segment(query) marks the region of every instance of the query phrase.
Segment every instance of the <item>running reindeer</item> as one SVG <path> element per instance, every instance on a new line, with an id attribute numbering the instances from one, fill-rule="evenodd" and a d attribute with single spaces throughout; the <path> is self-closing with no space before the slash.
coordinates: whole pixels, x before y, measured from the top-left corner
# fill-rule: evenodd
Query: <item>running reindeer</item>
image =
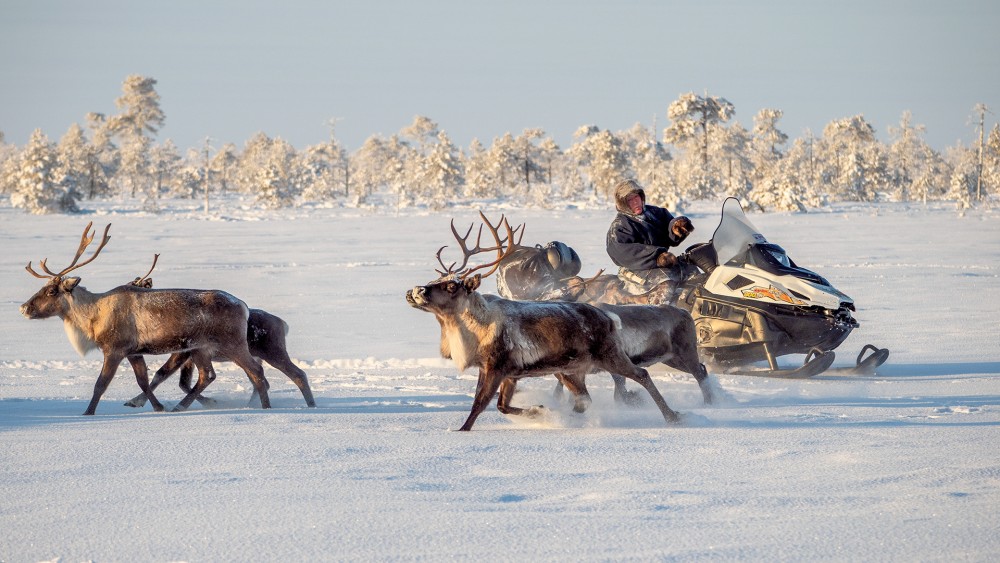
<path id="1" fill-rule="evenodd" d="M 692 317 L 687 311 L 668 305 L 674 289 L 668 284 L 661 284 L 642 294 L 631 294 L 625 287 L 623 280 L 615 275 L 603 275 L 604 270 L 589 278 L 579 277 L 580 263 L 575 251 L 559 242 L 531 247 L 517 244 L 517 249 L 504 259 L 498 269 L 497 287 L 503 297 L 525 301 L 533 299 L 588 303 L 618 316 L 622 325 L 626 352 L 634 364 L 644 367 L 662 363 L 692 375 L 698 383 L 705 403 L 710 404 L 715 400 L 713 385 L 698 355 L 695 327 Z M 637 394 L 626 390 L 624 378 L 612 373 L 615 389 L 615 400 L 630 404 L 637 399 Z M 568 387 L 577 396 L 578 391 Z M 557 395 L 562 388 L 557 386 Z"/>
<path id="2" fill-rule="evenodd" d="M 308 407 L 316 406 L 305 372 L 293 363 L 287 352 L 286 339 L 289 327 L 283 319 L 260 309 L 249 309 L 246 334 L 249 351 L 256 358 L 262 360 L 283 373 L 299 388 Z M 187 351 L 173 354 L 156 372 L 150 385 L 150 389 L 154 390 L 180 368 L 181 374 L 179 380 L 179 387 L 188 394 L 193 388 L 191 384 L 194 366 Z M 145 275 L 134 279 L 129 285 L 150 290 L 153 286 L 150 275 L 155 268 L 159 255 L 155 254 L 152 266 Z M 146 402 L 146 395 L 140 394 L 125 403 L 127 407 L 143 407 Z M 195 399 L 205 406 L 215 404 L 214 399 L 198 395 Z M 255 387 L 251 403 L 258 394 Z M 224 358 L 212 358 L 216 360 L 224 360 Z"/>
<path id="3" fill-rule="evenodd" d="M 56 316 L 62 319 L 70 342 L 81 355 L 97 347 L 104 355 L 103 366 L 94 388 L 93 396 L 84 414 L 93 416 L 101 397 L 112 380 L 121 361 L 127 358 L 135 373 L 137 382 L 156 412 L 165 409 L 150 389 L 144 354 L 188 353 L 199 370 L 198 383 L 173 410 L 185 410 L 216 377 L 210 360 L 217 356 L 231 360 L 244 369 L 260 396 L 262 408 L 269 408 L 268 386 L 261 365 L 248 351 L 246 330 L 249 309 L 242 301 L 223 291 L 182 289 L 147 290 L 129 285 L 120 286 L 104 293 L 91 293 L 80 285 L 81 278 L 65 275 L 92 262 L 110 240 L 108 223 L 98 247 L 89 259 L 79 262 L 97 232 L 90 233 L 92 223 L 87 223 L 78 249 L 70 265 L 58 272 L 49 271 L 44 258 L 39 264 L 45 275 L 37 273 L 29 262 L 25 269 L 35 277 L 49 281 L 21 307 L 20 312 L 29 319 L 42 319 Z"/>
<path id="4" fill-rule="evenodd" d="M 439 278 L 423 286 L 417 286 L 406 293 L 407 302 L 415 308 L 433 313 L 441 326 L 441 356 L 452 359 L 459 371 L 471 366 L 479 367 L 477 389 L 470 414 L 460 430 L 469 432 L 477 418 L 508 378 L 511 386 L 520 378 L 562 373 L 571 380 L 582 382 L 586 374 L 604 371 L 622 375 L 637 382 L 646 389 L 668 422 L 678 422 L 679 415 L 668 406 L 645 369 L 635 366 L 624 352 L 620 325 L 616 317 L 587 304 L 559 302 L 523 302 L 482 295 L 477 292 L 482 278 L 491 275 L 515 247 L 515 232 L 503 216 L 496 227 L 479 212 L 497 244 L 493 248 L 483 249 L 478 238 L 475 248 L 469 250 L 467 242 L 471 229 L 459 242 L 465 256 L 461 266 L 444 266 L 439 249 L 437 256 L 444 270 L 438 270 Z M 495 261 L 467 268 L 469 256 L 489 250 L 496 250 L 499 256 Z M 529 414 L 520 409 L 512 409 L 502 393 L 497 409 L 516 414 Z M 508 236 L 503 241 L 497 231 L 502 224 Z M 475 273 L 488 267 L 486 274 Z"/>

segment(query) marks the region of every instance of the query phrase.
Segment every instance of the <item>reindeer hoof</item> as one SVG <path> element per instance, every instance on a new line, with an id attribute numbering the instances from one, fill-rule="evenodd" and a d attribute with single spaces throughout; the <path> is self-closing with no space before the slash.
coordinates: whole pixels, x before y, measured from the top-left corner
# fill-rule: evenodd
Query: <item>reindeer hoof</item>
<path id="1" fill-rule="evenodd" d="M 525 417 L 532 418 L 537 418 L 545 414 L 547 410 L 543 405 L 537 405 L 525 409 L 523 413 Z"/>
<path id="2" fill-rule="evenodd" d="M 615 401 L 632 407 L 637 406 L 642 404 L 642 399 L 638 392 L 632 391 L 625 391 L 624 393 L 615 393 Z"/>
<path id="3" fill-rule="evenodd" d="M 145 406 L 145 400 L 140 401 L 136 399 L 132 399 L 124 403 L 124 406 L 135 408 L 139 408 Z"/>
<path id="4" fill-rule="evenodd" d="M 218 401 L 212 398 L 201 396 L 200 395 L 197 399 L 200 404 L 206 407 L 214 407 L 218 405 Z"/>

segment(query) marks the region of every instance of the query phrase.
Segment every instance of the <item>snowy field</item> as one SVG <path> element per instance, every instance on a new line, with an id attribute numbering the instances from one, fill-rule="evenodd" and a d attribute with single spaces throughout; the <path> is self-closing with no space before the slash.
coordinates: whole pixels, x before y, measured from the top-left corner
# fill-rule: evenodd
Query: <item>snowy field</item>
<path id="1" fill-rule="evenodd" d="M 650 400 L 635 409 L 614 405 L 608 376 L 590 377 L 594 405 L 584 415 L 553 399 L 551 377 L 522 383 L 514 404 L 546 404 L 547 417 L 529 423 L 486 410 L 470 433 L 455 432 L 467 415 L 476 378 L 438 357 L 438 326 L 432 315 L 407 307 L 404 291 L 436 277 L 434 252 L 450 241 L 449 218 L 464 226 L 477 217 L 471 207 L 432 212 L 309 208 L 266 213 L 230 207 L 205 217 L 196 203 L 172 202 L 162 214 L 110 210 L 105 203 L 80 216 L 34 216 L 0 207 L 0 382 L 0 562 L 223 561 L 476 559 L 521 560 L 998 561 L 1000 552 L 1000 211 L 957 212 L 947 205 L 842 205 L 816 213 L 751 215 L 753 221 L 800 264 L 822 274 L 857 301 L 860 326 L 838 350 L 837 365 L 848 365 L 866 342 L 892 349 L 890 360 L 874 377 L 821 376 L 795 381 L 715 374 L 726 396 L 719 406 L 705 407 L 693 378 L 653 367 L 654 380 L 669 404 L 685 414 L 685 423 L 667 428 Z M 104 291 L 146 272 L 155 252 L 162 255 L 153 276 L 157 287 L 222 288 L 290 323 L 289 353 L 308 374 L 319 407 L 307 410 L 297 389 L 280 373 L 265 365 L 275 409 L 246 407 L 251 388 L 244 374 L 225 363 L 207 394 L 221 400 L 217 408 L 165 414 L 122 406 L 139 391 L 126 362 L 91 418 L 82 416 L 101 365 L 99 353 L 78 357 L 56 319 L 28 321 L 17 310 L 42 284 L 22 269 L 29 260 L 61 268 L 70 260 L 88 219 L 100 230 L 111 221 L 112 241 L 95 262 L 77 271 L 90 291 Z M 525 242 L 564 241 L 581 253 L 585 273 L 611 267 L 602 245 L 612 212 L 596 209 L 494 210 L 528 226 Z M 712 236 L 721 202 L 693 205 L 694 243 Z M 156 392 L 169 407 L 183 396 L 172 379 Z"/>

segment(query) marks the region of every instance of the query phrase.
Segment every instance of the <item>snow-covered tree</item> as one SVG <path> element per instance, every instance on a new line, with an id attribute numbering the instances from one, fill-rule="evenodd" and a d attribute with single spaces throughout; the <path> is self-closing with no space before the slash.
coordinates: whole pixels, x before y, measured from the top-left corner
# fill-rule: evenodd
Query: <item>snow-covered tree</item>
<path id="1" fill-rule="evenodd" d="M 299 176 L 296 181 L 301 185 L 303 198 L 309 201 L 330 201 L 343 194 L 344 186 L 344 162 L 346 158 L 341 147 L 328 143 L 324 143 L 308 147 L 298 154 L 295 168 Z"/>
<path id="2" fill-rule="evenodd" d="M 12 193 L 16 185 L 14 178 L 15 160 L 18 154 L 18 150 L 16 146 L 5 142 L 3 131 L 0 131 L 0 194 L 4 195 Z"/>
<path id="3" fill-rule="evenodd" d="M 354 202 L 358 204 L 365 202 L 374 193 L 386 186 L 385 173 L 388 162 L 388 158 L 385 139 L 378 135 L 374 135 L 366 139 L 362 145 L 350 158 L 351 182 L 354 192 Z"/>
<path id="4" fill-rule="evenodd" d="M 227 193 L 231 188 L 231 183 L 240 160 L 236 146 L 231 143 L 226 143 L 212 156 L 209 167 L 210 178 L 217 184 L 219 193 Z"/>
<path id="5" fill-rule="evenodd" d="M 87 184 L 89 163 L 89 145 L 82 128 L 79 124 L 73 124 L 67 132 L 60 140 L 56 148 L 58 165 L 55 176 L 61 179 L 62 188 L 66 193 L 66 197 L 74 201 L 73 208 L 75 209 L 75 201 L 82 199 L 82 191 Z"/>
<path id="6" fill-rule="evenodd" d="M 464 180 L 464 165 L 459 151 L 444 131 L 438 131 L 436 142 L 430 149 L 429 154 L 424 158 L 423 171 L 422 185 L 426 186 L 431 204 L 435 208 L 441 208 L 447 203 L 451 203 L 460 196 Z"/>
<path id="7" fill-rule="evenodd" d="M 882 146 L 877 143 L 874 128 L 859 114 L 853 117 L 831 121 L 824 129 L 824 156 L 827 179 L 834 195 L 856 201 L 872 201 L 883 186 L 888 183 L 887 159 Z"/>
<path id="8" fill-rule="evenodd" d="M 723 187 L 721 168 L 717 165 L 712 167 L 710 146 L 720 147 L 725 145 L 721 141 L 712 142 L 712 135 L 722 135 L 723 124 L 729 121 L 735 113 L 734 106 L 726 99 L 710 95 L 700 96 L 692 93 L 682 95 L 668 106 L 668 116 L 672 123 L 664 130 L 664 139 L 682 151 L 675 168 L 677 184 L 681 187 L 685 196 L 691 199 L 703 199 L 711 197 Z"/>
<path id="9" fill-rule="evenodd" d="M 988 198 L 992 195 L 994 196 L 1000 193 L 1000 124 L 995 124 L 990 133 L 984 149 L 983 169 L 982 174 L 983 182 L 982 189 L 984 198 Z"/>
<path id="10" fill-rule="evenodd" d="M 466 160 L 466 169 L 465 196 L 472 198 L 494 198 L 498 196 L 498 179 L 493 175 L 494 170 L 490 158 L 490 153 L 478 139 L 473 139 L 469 148 Z"/>
<path id="11" fill-rule="evenodd" d="M 583 126 L 574 133 L 575 143 L 569 150 L 570 154 L 574 157 L 592 186 L 595 194 L 604 194 L 607 199 L 613 199 L 612 191 L 616 183 L 622 179 L 633 176 L 632 172 L 629 167 L 629 160 L 626 154 L 624 145 L 619 138 L 609 131 L 603 131 L 594 126 Z"/>
<path id="12" fill-rule="evenodd" d="M 295 156 L 295 150 L 291 145 L 279 138 L 272 139 L 263 133 L 258 131 L 247 143 L 241 156 L 235 180 L 241 192 L 255 196 L 257 203 L 266 208 L 277 208 L 291 205 L 297 192 L 297 186 L 293 183 L 294 177 L 293 160 Z"/>
<path id="13" fill-rule="evenodd" d="M 143 187 L 143 183 L 149 181 L 150 151 L 152 147 L 152 137 L 164 123 L 165 116 L 159 105 L 159 95 L 155 92 L 156 79 L 134 75 L 129 75 L 123 85 L 123 95 L 115 101 L 120 113 L 111 117 L 108 123 L 121 145 L 121 157 L 120 172 L 128 186 L 132 196 Z"/>
<path id="14" fill-rule="evenodd" d="M 623 142 L 624 153 L 630 160 L 629 166 L 634 172 L 634 177 L 644 187 L 648 202 L 675 210 L 683 207 L 684 203 L 673 177 L 671 167 L 671 156 L 663 143 L 656 139 L 655 131 L 637 122 L 632 128 L 617 135 Z"/>
<path id="15" fill-rule="evenodd" d="M 110 195 L 112 181 L 117 172 L 120 161 L 120 157 L 118 149 L 112 141 L 113 133 L 104 114 L 90 112 L 87 116 L 88 127 L 91 133 L 91 137 L 86 155 L 87 165 L 86 178 L 81 188 L 89 200 L 99 196 L 105 196 Z"/>
<path id="16" fill-rule="evenodd" d="M 67 191 L 63 183 L 56 146 L 37 128 L 32 134 L 22 153 L 18 156 L 12 179 L 15 184 L 15 190 L 11 196 L 11 202 L 14 207 L 22 208 L 34 214 L 77 211 L 75 194 Z"/>
<path id="17" fill-rule="evenodd" d="M 664 132 L 664 139 L 679 147 L 697 147 L 696 151 L 703 167 L 707 167 L 709 158 L 709 137 L 712 126 L 729 121 L 735 113 L 734 106 L 726 99 L 714 96 L 699 96 L 693 93 L 687 93 L 682 95 L 668 106 L 668 117 L 672 122 Z"/>

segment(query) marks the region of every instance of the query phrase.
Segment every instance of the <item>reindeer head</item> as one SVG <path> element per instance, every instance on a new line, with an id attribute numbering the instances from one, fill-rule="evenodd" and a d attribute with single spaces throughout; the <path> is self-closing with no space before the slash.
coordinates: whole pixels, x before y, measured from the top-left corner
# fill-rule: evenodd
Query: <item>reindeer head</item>
<path id="1" fill-rule="evenodd" d="M 492 225 L 481 211 L 481 217 L 493 236 L 497 246 L 483 248 L 481 244 L 482 226 L 481 224 L 475 247 L 469 250 L 467 243 L 472 229 L 471 225 L 464 237 L 459 235 L 452 220 L 451 229 L 465 257 L 458 267 L 456 262 L 446 266 L 440 256 L 446 245 L 437 251 L 437 259 L 444 269 L 436 271 L 440 277 L 424 286 L 417 286 L 406 292 L 406 300 L 413 307 L 438 314 L 456 313 L 467 307 L 469 299 L 479 287 L 483 277 L 487 277 L 495 272 L 501 263 L 519 245 L 515 240 L 515 234 L 523 225 L 513 230 L 503 215 L 497 225 Z M 497 260 L 466 269 L 469 258 L 475 254 L 497 250 Z M 506 229 L 506 237 L 502 239 L 497 230 L 502 225 Z M 486 268 L 490 268 L 486 274 L 471 274 Z"/>
<path id="2" fill-rule="evenodd" d="M 89 233 L 93 222 L 89 222 L 84 230 L 78 250 L 70 265 L 57 273 L 48 270 L 45 258 L 40 263 L 40 267 L 47 275 L 37 273 L 32 267 L 30 261 L 25 269 L 35 277 L 48 280 L 42 288 L 20 307 L 21 314 L 30 319 L 39 319 L 55 316 L 64 317 L 69 310 L 73 291 L 82 280 L 78 277 L 63 277 L 68 273 L 92 262 L 111 239 L 108 234 L 111 224 L 106 225 L 102 241 L 92 256 L 83 262 L 78 264 L 79 259 L 93 240 L 95 233 Z"/>

